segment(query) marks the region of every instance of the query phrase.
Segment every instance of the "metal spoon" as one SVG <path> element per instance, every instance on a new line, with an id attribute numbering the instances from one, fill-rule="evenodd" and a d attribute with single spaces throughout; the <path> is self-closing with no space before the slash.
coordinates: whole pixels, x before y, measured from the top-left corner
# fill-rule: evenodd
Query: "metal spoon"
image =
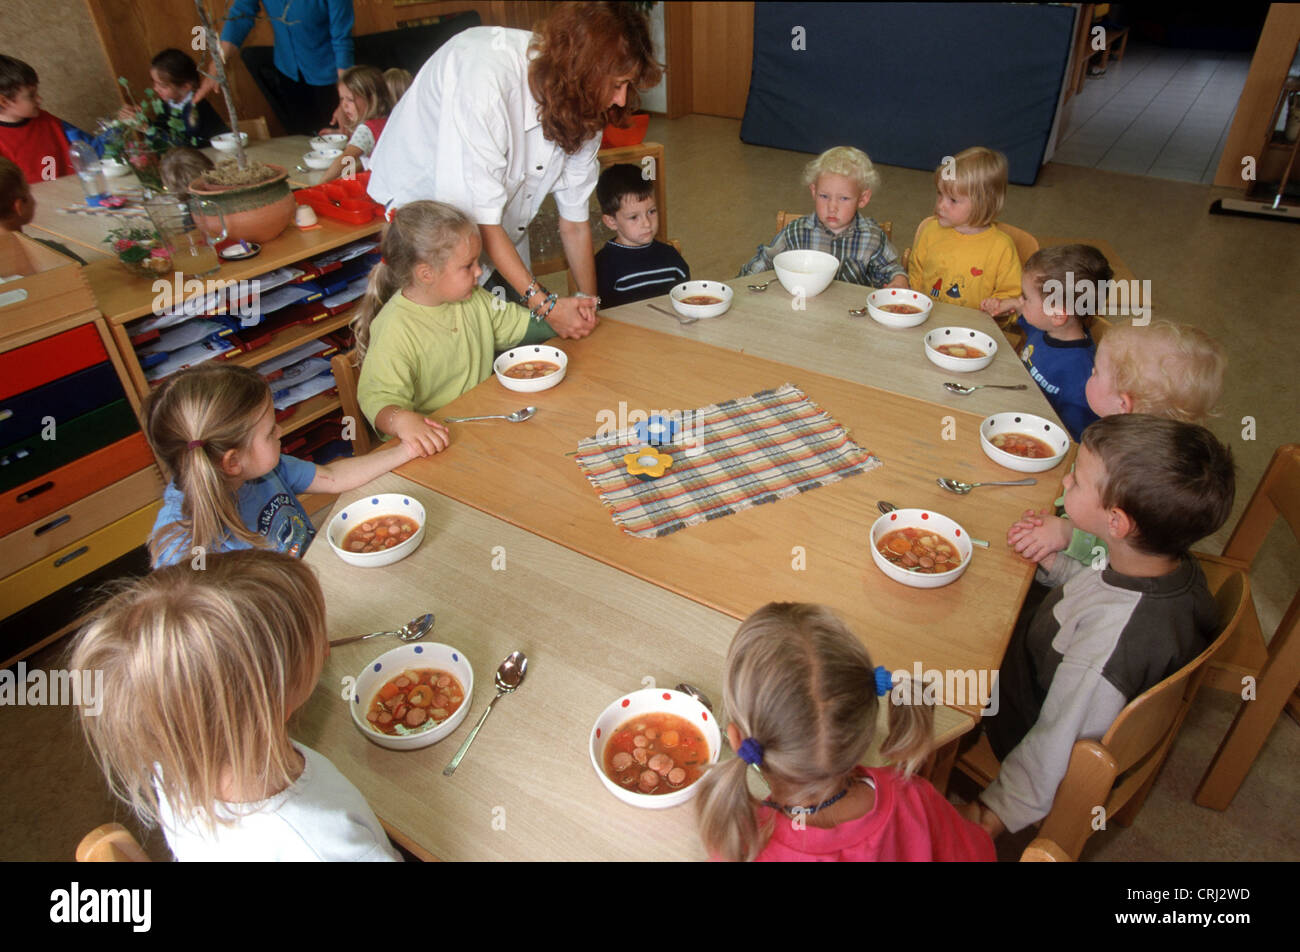
<path id="1" fill-rule="evenodd" d="M 478 722 L 444 770 L 444 776 L 451 776 L 455 772 L 468 749 L 496 703 L 501 697 L 516 690 L 525 677 L 527 668 L 527 656 L 521 651 L 516 650 L 504 659 L 495 674 L 495 685 L 498 693 L 492 700 Z"/>
<path id="2" fill-rule="evenodd" d="M 331 647 L 348 644 L 382 635 L 397 635 L 403 642 L 412 642 L 422 639 L 435 625 L 435 616 L 431 613 L 427 613 L 411 620 L 403 627 L 393 631 L 383 631 L 335 640 L 329 643 Z"/>
<path id="3" fill-rule="evenodd" d="M 747 285 L 749 291 L 754 292 L 764 292 L 771 283 L 777 279 L 770 279 L 766 282 L 762 284 L 753 284 Z"/>
<path id="4" fill-rule="evenodd" d="M 893 504 L 886 501 L 879 501 L 877 504 L 879 510 L 882 514 L 886 514 L 899 508 Z M 989 548 L 990 544 L 988 541 L 976 538 L 968 535 L 972 544 L 985 548 Z"/>
<path id="5" fill-rule="evenodd" d="M 1028 386 L 1024 384 L 1014 385 L 995 385 L 991 384 L 964 386 L 956 383 L 946 382 L 943 385 L 945 389 L 953 393 L 961 395 L 967 395 L 979 389 L 989 388 L 1015 390 L 1027 390 Z"/>
<path id="6" fill-rule="evenodd" d="M 1036 485 L 1037 479 L 1031 478 L 1013 481 L 994 481 L 970 483 L 948 478 L 937 478 L 937 484 L 948 491 L 962 495 L 968 494 L 975 488 L 983 486 L 1019 486 Z"/>
<path id="7" fill-rule="evenodd" d="M 683 682 L 675 686 L 674 690 L 688 695 L 694 698 L 707 709 L 714 714 L 714 708 L 709 698 L 701 691 L 688 683 Z"/>
<path id="8" fill-rule="evenodd" d="M 500 419 L 512 422 L 521 422 L 529 419 L 536 413 L 537 407 L 529 406 L 508 414 L 486 415 L 455 418 L 444 418 L 443 423 L 452 423 Z"/>
<path id="9" fill-rule="evenodd" d="M 868 308 L 865 306 L 854 308 L 848 309 L 848 315 L 857 317 L 869 315 Z"/>
<path id="10" fill-rule="evenodd" d="M 652 303 L 647 305 L 650 308 L 659 312 L 676 318 L 680 324 L 684 326 L 697 322 L 700 318 L 696 317 L 686 317 L 677 313 L 658 306 Z"/>

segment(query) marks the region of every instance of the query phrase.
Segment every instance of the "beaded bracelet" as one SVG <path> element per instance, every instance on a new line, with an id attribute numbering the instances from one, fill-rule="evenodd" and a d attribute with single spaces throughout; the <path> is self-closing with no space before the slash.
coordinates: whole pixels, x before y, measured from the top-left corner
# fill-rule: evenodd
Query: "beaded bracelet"
<path id="1" fill-rule="evenodd" d="M 557 294 L 548 292 L 545 302 L 536 308 L 530 311 L 533 320 L 540 323 L 546 319 L 554 308 L 558 298 Z"/>

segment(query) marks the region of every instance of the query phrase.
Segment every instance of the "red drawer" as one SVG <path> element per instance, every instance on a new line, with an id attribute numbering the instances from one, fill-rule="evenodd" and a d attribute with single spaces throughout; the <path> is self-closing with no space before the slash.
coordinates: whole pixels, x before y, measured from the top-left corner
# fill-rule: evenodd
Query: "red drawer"
<path id="1" fill-rule="evenodd" d="M 58 510 L 87 495 L 153 464 L 154 460 L 143 432 L 134 434 L 93 452 L 0 495 L 0 536 L 16 530 Z"/>
<path id="2" fill-rule="evenodd" d="M 109 359 L 98 332 L 93 324 L 86 324 L 68 331 L 4 353 L 0 355 L 0 400 L 58 379 Z"/>

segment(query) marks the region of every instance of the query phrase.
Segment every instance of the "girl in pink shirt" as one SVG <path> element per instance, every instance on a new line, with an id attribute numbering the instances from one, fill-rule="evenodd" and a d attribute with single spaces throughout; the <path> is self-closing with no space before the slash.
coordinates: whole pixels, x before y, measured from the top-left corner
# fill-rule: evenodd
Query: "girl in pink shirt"
<path id="1" fill-rule="evenodd" d="M 874 668 L 864 646 L 828 608 L 810 604 L 769 603 L 744 621 L 729 648 L 724 679 L 724 705 L 732 719 L 726 735 L 739 756 L 715 766 L 701 780 L 697 802 L 702 839 L 712 858 L 735 861 L 994 861 L 993 841 L 980 827 L 962 818 L 930 783 L 912 774 L 929 753 L 934 711 L 924 704 L 890 703 L 888 736 L 879 751 L 899 766 L 878 768 L 859 765 L 872 745 L 879 696 L 890 695 L 893 679 L 887 668 Z M 752 764 L 772 791 L 761 803 L 749 794 L 746 774 Z M 919 691 L 899 695 L 921 697 Z"/>

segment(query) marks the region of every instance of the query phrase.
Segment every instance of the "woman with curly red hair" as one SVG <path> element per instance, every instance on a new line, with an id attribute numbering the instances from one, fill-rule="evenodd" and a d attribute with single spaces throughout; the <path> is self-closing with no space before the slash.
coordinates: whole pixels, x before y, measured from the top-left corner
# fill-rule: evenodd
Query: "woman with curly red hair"
<path id="1" fill-rule="evenodd" d="M 527 230 L 547 194 L 554 194 L 560 215 L 560 235 L 570 269 L 581 292 L 596 294 L 595 269 L 587 206 L 599 174 L 596 155 L 606 123 L 623 124 L 638 105 L 637 88 L 656 85 L 663 69 L 654 59 L 647 18 L 629 3 L 564 3 L 532 32 L 483 26 L 463 31 L 439 49 L 420 70 L 390 118 L 371 160 L 370 196 L 392 209 L 422 198 L 456 205 L 480 226 L 484 252 L 496 269 L 482 283 L 504 287 L 508 297 L 523 302 L 538 320 L 546 319 L 562 337 L 586 336 L 596 324 L 594 300 L 550 294 L 531 273 Z"/>

